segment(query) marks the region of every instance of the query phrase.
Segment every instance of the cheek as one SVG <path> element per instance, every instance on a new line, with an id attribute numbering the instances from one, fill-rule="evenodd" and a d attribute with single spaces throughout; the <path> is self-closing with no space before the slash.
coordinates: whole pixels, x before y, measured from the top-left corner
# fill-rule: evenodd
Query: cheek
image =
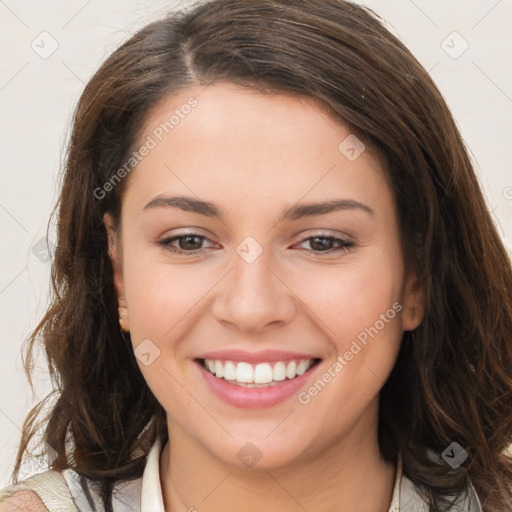
<path id="1" fill-rule="evenodd" d="M 198 320 L 197 315 L 204 314 L 204 306 L 208 303 L 209 291 L 213 289 L 218 281 L 220 271 L 207 263 L 199 264 L 186 264 L 169 261 L 164 251 L 153 247 L 137 248 L 137 244 L 130 244 L 128 240 L 125 246 L 125 255 L 123 269 L 123 276 L 127 303 L 129 311 L 131 336 L 134 345 L 147 338 L 151 339 L 163 350 L 168 349 L 175 350 L 179 344 L 172 341 L 182 339 L 185 330 Z"/>
<path id="2" fill-rule="evenodd" d="M 328 337 L 332 338 L 338 349 L 342 350 L 349 341 L 374 324 L 391 309 L 387 316 L 386 326 L 391 323 L 399 325 L 398 307 L 393 305 L 401 302 L 401 295 L 403 274 L 400 263 L 395 256 L 384 258 L 382 251 L 374 251 L 376 255 L 371 255 L 369 250 L 369 257 L 348 259 L 341 265 L 335 267 L 319 266 L 314 272 L 303 272 L 294 281 L 293 290 L 311 310 Z M 382 327 L 379 321 L 378 326 Z"/>
<path id="3" fill-rule="evenodd" d="M 126 292 L 130 316 L 130 325 L 131 331 L 145 337 L 152 337 L 163 339 L 172 328 L 192 310 L 209 288 L 208 283 L 211 279 L 206 276 L 202 279 L 200 275 L 168 266 L 161 268 L 156 267 L 152 270 L 147 267 L 131 273 L 125 282 Z"/>
<path id="4" fill-rule="evenodd" d="M 315 314 L 318 325 L 330 342 L 331 351 L 324 371 L 329 391 L 320 393 L 325 388 L 321 382 L 311 392 L 311 396 L 323 395 L 317 400 L 317 406 L 328 408 L 333 401 L 341 400 L 349 409 L 356 410 L 374 398 L 386 380 L 395 362 L 402 336 L 401 324 L 403 271 L 399 253 L 384 249 L 368 251 L 367 257 L 353 260 L 341 266 L 316 273 L 314 277 L 301 282 L 297 295 L 308 298 L 303 300 Z"/>
<path id="5" fill-rule="evenodd" d="M 333 353 L 309 389 L 304 389 L 298 401 L 307 407 L 314 407 L 325 426 L 332 429 L 333 436 L 337 432 L 340 424 L 347 424 L 354 420 L 378 394 L 392 370 L 399 349 L 402 336 L 401 322 L 403 270 L 399 253 L 382 249 L 370 257 L 358 260 L 339 268 L 336 273 L 326 275 L 321 279 L 304 283 L 301 293 L 308 293 L 309 305 L 317 313 L 324 326 L 323 330 L 330 339 Z"/>

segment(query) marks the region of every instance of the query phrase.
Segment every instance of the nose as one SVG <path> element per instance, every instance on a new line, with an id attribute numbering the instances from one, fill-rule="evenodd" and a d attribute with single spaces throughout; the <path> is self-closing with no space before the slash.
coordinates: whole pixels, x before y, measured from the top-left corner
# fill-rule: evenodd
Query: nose
<path id="1" fill-rule="evenodd" d="M 213 316 L 220 322 L 245 333 L 255 333 L 280 326 L 290 322 L 296 313 L 296 303 L 294 295 L 280 274 L 278 266 L 273 264 L 271 254 L 266 250 L 254 261 L 250 262 L 237 254 L 233 258 L 233 266 L 218 290 L 212 305 Z"/>

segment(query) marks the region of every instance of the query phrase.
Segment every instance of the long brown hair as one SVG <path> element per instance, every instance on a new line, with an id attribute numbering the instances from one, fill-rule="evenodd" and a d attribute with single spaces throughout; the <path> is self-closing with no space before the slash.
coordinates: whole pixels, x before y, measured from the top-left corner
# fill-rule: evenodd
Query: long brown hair
<path id="1" fill-rule="evenodd" d="M 141 477 L 147 451 L 157 435 L 166 436 L 165 412 L 150 391 L 139 370 L 130 344 L 121 336 L 103 216 L 108 211 L 118 220 L 125 179 L 107 193 L 100 193 L 136 147 L 144 122 L 155 105 L 169 94 L 190 86 L 224 80 L 270 92 L 305 95 L 317 99 L 340 121 L 380 153 L 396 202 L 406 269 L 418 274 L 427 305 L 424 320 L 415 331 L 405 331 L 396 364 L 380 395 L 379 442 L 383 458 L 394 461 L 401 452 L 404 472 L 429 500 L 431 511 L 444 509 L 448 502 L 442 498 L 459 495 L 471 480 L 486 511 L 501 511 L 512 508 L 512 472 L 510 458 L 504 455 L 512 434 L 512 272 L 509 258 L 487 208 L 468 154 L 449 110 L 430 77 L 402 43 L 385 29 L 375 14 L 360 6 L 340 0 L 211 0 L 146 26 L 113 53 L 87 84 L 75 112 L 57 213 L 58 239 L 52 268 L 53 302 L 28 342 L 25 364 L 30 372 L 36 341 L 44 344 L 55 389 L 49 413 L 44 413 L 45 400 L 28 413 L 13 476 L 16 481 L 32 437 L 43 426 L 45 441 L 57 451 L 53 469 L 73 468 L 78 473 L 101 483 L 106 510 L 111 510 L 112 487 L 117 480 Z M 439 455 L 455 440 L 470 454 L 466 462 L 456 470 L 432 460 L 432 452 Z"/>

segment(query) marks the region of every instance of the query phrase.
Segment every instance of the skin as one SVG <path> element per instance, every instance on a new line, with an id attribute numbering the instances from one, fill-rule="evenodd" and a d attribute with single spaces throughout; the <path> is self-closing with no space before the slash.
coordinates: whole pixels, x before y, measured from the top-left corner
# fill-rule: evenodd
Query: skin
<path id="1" fill-rule="evenodd" d="M 351 132 L 333 119 L 314 99 L 288 95 L 265 94 L 229 83 L 218 83 L 205 87 L 192 87 L 171 96 L 154 108 L 140 141 L 192 96 L 199 103 L 130 173 L 123 198 L 120 231 L 114 231 L 111 215 L 105 215 L 119 305 L 128 308 L 121 325 L 129 329 L 134 348 L 148 338 L 160 354 L 147 366 L 138 362 L 145 379 L 167 413 L 170 442 L 161 453 L 160 474 L 166 510 L 185 511 L 193 507 L 199 512 L 268 510 L 324 512 L 387 511 L 390 506 L 396 467 L 381 459 L 377 441 L 378 395 L 396 360 L 403 331 L 417 328 L 423 317 L 423 298 L 415 276 L 406 274 L 400 243 L 395 203 L 377 155 L 369 146 L 352 162 L 337 147 Z M 201 381 L 194 358 L 207 351 L 232 347 L 250 351 L 274 349 L 308 353 L 322 358 L 303 389 L 308 389 L 350 346 L 359 333 L 374 324 L 396 302 L 403 307 L 307 405 L 300 404 L 296 395 L 274 406 L 256 409 L 237 408 L 222 401 Z M 373 216 L 360 209 L 347 209 L 278 223 L 281 213 L 294 205 L 342 198 L 357 200 L 373 209 Z M 158 195 L 185 196 L 214 203 L 225 213 L 222 220 L 168 206 L 143 209 Z M 200 253 L 177 255 L 158 244 L 164 239 L 191 232 L 207 238 L 191 241 Z M 264 250 L 254 262 L 248 264 L 235 250 L 248 235 Z M 245 467 L 236 455 L 249 441 L 257 447 L 262 458 L 252 467 Z M 302 239 L 319 236 L 352 241 L 354 246 L 344 251 L 331 244 L 324 253 L 321 244 Z M 173 246 L 187 251 L 186 241 L 173 241 Z"/>

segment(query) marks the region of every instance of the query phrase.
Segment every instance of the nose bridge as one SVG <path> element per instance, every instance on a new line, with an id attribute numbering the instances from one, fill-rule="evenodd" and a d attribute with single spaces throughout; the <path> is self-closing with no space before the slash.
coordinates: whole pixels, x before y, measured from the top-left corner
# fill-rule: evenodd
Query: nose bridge
<path id="1" fill-rule="evenodd" d="M 262 245 L 252 239 L 240 243 L 236 250 L 237 255 L 233 259 L 234 286 L 237 288 L 232 291 L 236 291 L 240 299 L 246 295 L 255 298 L 260 295 L 263 300 L 267 294 L 274 294 L 276 291 L 271 289 L 276 286 L 275 278 L 270 270 L 272 266 L 272 256 L 269 249 L 264 250 Z"/>
<path id="2" fill-rule="evenodd" d="M 286 287 L 277 276 L 279 271 L 275 266 L 275 261 L 269 248 L 265 248 L 252 237 L 248 237 L 237 246 L 232 262 L 232 270 L 215 304 L 214 313 L 218 320 L 236 325 L 242 331 L 252 331 L 261 329 L 271 323 L 283 323 L 288 321 L 292 318 L 295 308 L 293 301 Z"/>

